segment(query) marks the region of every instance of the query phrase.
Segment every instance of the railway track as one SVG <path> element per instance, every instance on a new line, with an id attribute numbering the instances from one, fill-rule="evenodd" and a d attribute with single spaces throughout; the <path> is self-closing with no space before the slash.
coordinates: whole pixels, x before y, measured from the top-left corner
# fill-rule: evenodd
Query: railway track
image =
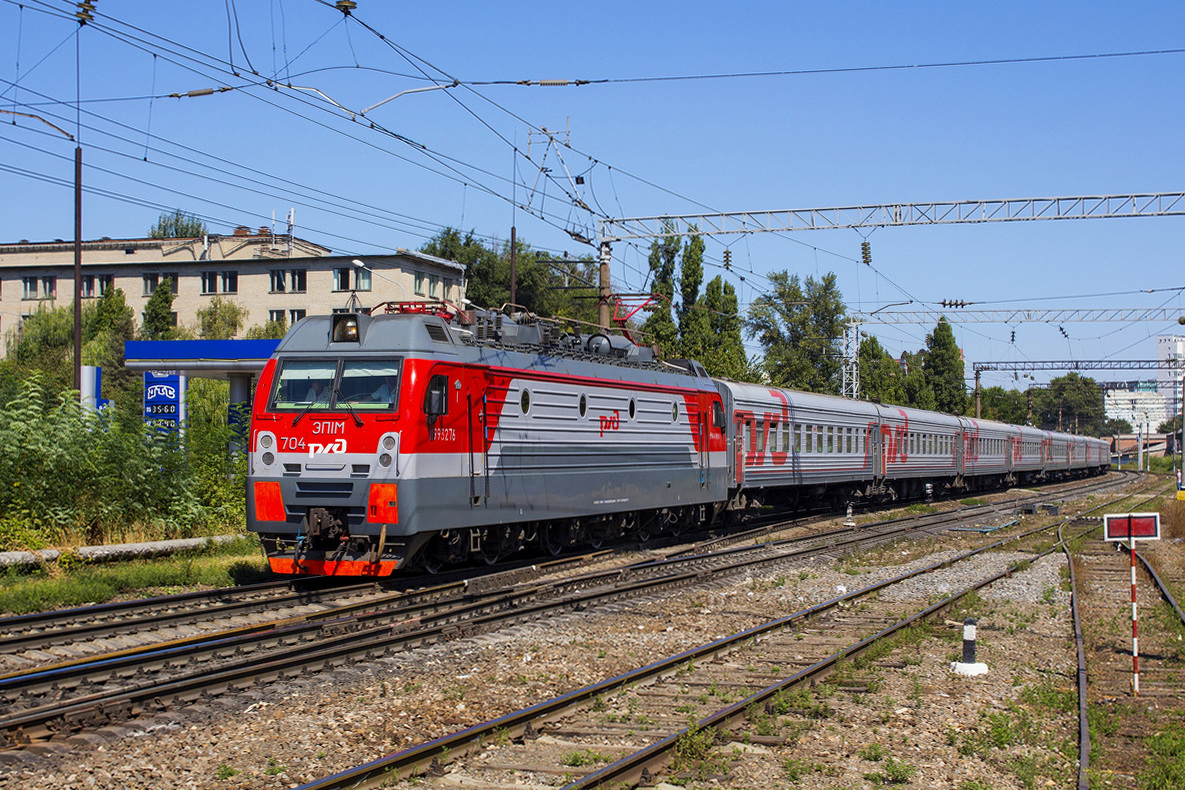
<path id="1" fill-rule="evenodd" d="M 896 538 L 915 530 L 945 528 L 957 514 L 943 513 L 870 525 L 858 532 L 844 528 L 817 534 L 809 542 L 777 541 L 709 554 L 640 562 L 629 567 L 542 584 L 496 587 L 486 593 L 459 593 L 455 586 L 392 595 L 380 606 L 372 600 L 271 623 L 239 627 L 234 633 L 182 640 L 167 645 L 121 651 L 90 660 L 80 660 L 0 678 L 0 691 L 7 705 L 0 718 L 0 728 L 14 746 L 59 737 L 243 687 L 264 680 L 283 678 L 423 644 L 503 627 L 508 624 L 544 616 L 559 607 L 576 609 L 650 592 L 701 583 L 712 576 L 754 570 Z"/>
<path id="2" fill-rule="evenodd" d="M 784 742 L 787 736 L 761 733 L 794 728 L 794 721 L 823 715 L 828 702 L 811 689 L 842 667 L 859 666 L 862 654 L 882 655 L 926 629 L 925 622 L 957 605 L 964 597 L 1027 566 L 1036 557 L 1056 551 L 1055 545 L 1004 562 L 990 552 L 1027 540 L 1049 543 L 1046 532 L 1059 526 L 1054 523 L 860 589 L 652 663 L 644 667 L 302 786 L 302 790 L 334 790 L 347 787 L 375 787 L 414 775 L 422 787 L 478 786 L 491 788 L 553 783 L 562 776 L 566 788 L 649 785 L 661 774 L 673 775 L 673 781 L 709 780 L 755 745 Z M 924 575 L 953 571 L 965 584 L 932 605 L 913 606 L 897 603 L 885 594 Z M 870 683 L 855 672 L 841 682 L 851 684 Z M 600 768 L 583 768 L 589 763 L 610 763 Z M 1075 532 L 1096 529 L 1090 524 Z"/>
<path id="3" fill-rule="evenodd" d="M 1074 553 L 1075 599 L 1083 627 L 1080 666 L 1080 712 L 1084 730 L 1089 717 L 1106 737 L 1094 737 L 1093 748 L 1086 732 L 1085 764 L 1114 787 L 1137 787 L 1140 772 L 1146 769 L 1148 739 L 1168 722 L 1185 722 L 1185 698 L 1180 691 L 1185 684 L 1185 614 L 1177 594 L 1185 581 L 1179 550 L 1138 543 L 1134 576 L 1139 612 L 1139 691 L 1134 683 L 1131 615 L 1132 610 L 1133 560 L 1126 547 L 1097 539 L 1081 542 Z M 1078 787 L 1089 787 L 1084 768 Z M 1168 560 L 1157 569 L 1158 553 Z M 1148 509 L 1148 503 L 1130 509 Z"/>

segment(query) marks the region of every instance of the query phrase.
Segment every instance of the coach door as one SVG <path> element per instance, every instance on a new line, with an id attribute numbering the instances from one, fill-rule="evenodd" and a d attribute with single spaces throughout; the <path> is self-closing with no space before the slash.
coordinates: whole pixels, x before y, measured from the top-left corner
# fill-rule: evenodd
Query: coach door
<path id="1" fill-rule="evenodd" d="M 870 423 L 867 428 L 867 436 L 866 455 L 871 463 L 871 472 L 875 482 L 879 483 L 885 477 L 885 443 L 882 436 L 880 425 L 876 423 Z"/>
<path id="2" fill-rule="evenodd" d="M 735 418 L 734 448 L 735 484 L 739 487 L 744 485 L 745 454 L 752 435 L 752 425 L 748 417 L 736 413 Z"/>
<path id="3" fill-rule="evenodd" d="M 487 381 L 485 372 L 479 372 L 467 379 L 464 396 L 464 401 L 467 414 L 467 456 L 469 475 L 469 495 L 471 507 L 487 506 L 489 495 L 488 458 L 491 430 L 488 426 L 490 409 Z"/>
<path id="4" fill-rule="evenodd" d="M 709 483 L 709 459 L 710 411 L 706 409 L 702 398 L 698 397 L 689 401 L 690 408 L 695 412 L 688 414 L 695 436 L 695 441 L 697 449 L 697 461 L 699 476 L 700 488 L 706 488 Z"/>

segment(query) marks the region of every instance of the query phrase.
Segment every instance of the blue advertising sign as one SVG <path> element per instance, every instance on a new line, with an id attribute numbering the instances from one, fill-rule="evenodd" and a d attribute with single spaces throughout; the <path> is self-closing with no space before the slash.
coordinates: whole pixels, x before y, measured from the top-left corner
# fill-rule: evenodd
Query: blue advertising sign
<path id="1" fill-rule="evenodd" d="M 144 417 L 146 421 L 166 421 L 179 424 L 181 416 L 180 404 L 184 394 L 181 390 L 181 378 L 177 371 L 144 371 Z"/>

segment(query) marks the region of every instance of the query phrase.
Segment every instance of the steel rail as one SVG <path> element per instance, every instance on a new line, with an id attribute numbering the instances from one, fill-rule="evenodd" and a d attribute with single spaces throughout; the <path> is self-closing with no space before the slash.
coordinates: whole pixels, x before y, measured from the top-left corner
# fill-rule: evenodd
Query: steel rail
<path id="1" fill-rule="evenodd" d="M 825 601 L 792 614 L 755 627 L 524 709 L 301 786 L 299 790 L 330 790 L 337 788 L 369 786 L 373 783 L 395 777 L 403 778 L 426 770 L 443 756 L 481 743 L 496 734 L 518 737 L 569 709 L 590 703 L 594 698 L 643 679 L 669 673 L 685 662 L 723 651 L 745 640 L 787 627 L 845 603 L 901 581 L 953 565 L 971 557 L 1052 528 L 1056 525 L 1046 525 L 992 543 L 900 576 Z M 698 722 L 697 728 L 714 726 L 723 719 L 743 714 L 746 707 L 769 698 L 780 690 L 828 669 L 844 657 L 859 653 L 875 642 L 943 608 L 969 592 L 998 580 L 1032 561 L 1027 560 L 1016 564 L 980 584 L 966 589 L 834 655 L 791 677 Z M 608 781 L 629 782 L 640 779 L 642 766 L 670 748 L 687 730 L 683 730 L 569 785 L 565 789 L 591 787 Z M 1042 557 L 1056 549 L 1056 545 L 1037 555 Z"/>
<path id="2" fill-rule="evenodd" d="M 1059 527 L 1059 542 L 1066 557 L 1069 572 L 1071 592 L 1071 611 L 1076 649 L 1077 666 L 1076 677 L 1078 704 L 1079 754 L 1077 778 L 1077 790 L 1089 790 L 1090 738 L 1088 708 L 1088 678 L 1085 660 L 1085 645 L 1081 625 L 1078 588 L 1074 566 L 1074 559 L 1068 543 L 1063 536 Z"/>
<path id="3" fill-rule="evenodd" d="M 552 602 L 524 604 L 540 594 L 537 590 L 521 590 L 487 601 L 466 604 L 430 618 L 403 617 L 401 624 L 399 613 L 373 613 L 320 625 L 329 631 L 345 635 L 331 639 L 315 650 L 299 647 L 279 653 L 262 662 L 255 660 L 250 666 L 195 673 L 163 685 L 145 683 L 113 693 L 91 695 L 66 704 L 57 703 L 0 719 L 0 727 L 21 740 L 110 720 L 167 706 L 161 699 L 185 700 L 202 693 L 203 686 L 229 687 L 262 676 L 269 679 L 284 675 L 297 666 L 337 664 L 354 653 L 374 654 L 483 630 L 501 622 L 531 619 L 551 609 L 629 597 L 652 588 L 681 586 L 703 578 L 704 570 L 691 570 L 651 580 L 636 581 L 622 588 L 595 591 L 582 598 L 554 600 L 566 586 L 570 591 L 621 581 L 623 569 L 616 569 L 557 582 L 551 587 Z M 706 571 L 711 574 L 731 573 L 737 569 L 789 562 L 807 552 L 823 552 L 870 539 L 885 540 L 883 533 L 791 552 L 784 552 L 730 564 Z M 664 571 L 669 563 L 641 562 L 629 570 L 636 573 Z M 706 561 L 702 556 L 685 560 L 682 564 L 691 567 Z M 482 613 L 512 605 L 516 608 L 512 613 Z M 392 633 L 401 625 L 420 629 L 412 632 Z M 366 623 L 382 619 L 385 624 L 367 627 Z M 760 545 L 751 548 L 768 552 L 768 546 Z M 229 644 L 215 648 L 229 650 Z M 894 531 L 907 532 L 909 526 Z"/>
<path id="4" fill-rule="evenodd" d="M 7 733 L 9 741 L 20 742 L 165 707 L 169 698 L 180 701 L 200 693 L 204 686 L 230 687 L 261 675 L 272 678 L 308 664 L 339 663 L 353 653 L 385 652 L 486 630 L 501 623 L 532 619 L 557 608 L 589 605 L 694 583 L 705 578 L 763 566 L 782 564 L 813 554 L 841 550 L 860 543 L 879 542 L 917 528 L 891 519 L 892 530 L 858 535 L 848 540 L 836 541 L 827 536 L 813 541 L 816 545 L 770 553 L 779 541 L 672 560 L 643 561 L 624 568 L 610 569 L 530 588 L 497 590 L 484 597 L 432 614 L 403 610 L 370 612 L 243 635 L 243 637 L 285 645 L 311 629 L 325 629 L 328 638 L 312 650 L 306 645 L 283 648 L 266 659 L 244 659 L 244 666 L 195 671 L 164 684 L 142 683 L 112 692 L 96 693 L 67 702 L 55 702 L 0 717 L 0 734 Z M 94 674 L 124 676 L 150 662 L 167 667 L 183 657 L 205 654 L 238 653 L 253 645 L 232 638 L 99 662 L 81 663 L 13 678 L 0 686 L 0 692 L 17 693 L 22 682 L 35 689 L 94 681 Z M 756 552 L 764 556 L 737 559 L 736 555 Z M 401 624 L 416 630 L 393 633 Z M 374 602 L 361 602 L 357 608 L 370 608 Z M 630 573 L 647 577 L 629 581 Z M 322 617 L 339 614 L 327 611 Z"/>
<path id="5" fill-rule="evenodd" d="M 695 726 L 697 730 L 716 726 L 741 717 L 749 706 L 763 702 L 782 690 L 828 671 L 840 660 L 862 652 L 875 642 L 897 632 L 919 620 L 941 611 L 969 593 L 982 588 L 1031 564 L 1032 560 L 1025 560 L 1011 566 L 1003 572 L 963 589 L 944 600 L 865 639 L 847 649 L 842 650 L 786 679 L 697 722 Z M 567 785 L 561 790 L 584 790 L 611 782 L 635 782 L 642 778 L 647 765 L 665 764 L 668 759 L 666 755 L 690 729 L 683 729 L 639 751 Z M 1015 536 L 952 559 L 949 564 L 998 545 L 1022 538 L 1050 528 L 1046 526 Z M 1062 539 L 1062 528 L 1071 521 L 1080 518 L 1080 515 L 1065 518 L 1058 528 L 1058 543 L 1037 554 L 1035 560 L 1045 556 L 1066 545 Z M 1110 505 L 1100 505 L 1083 512 L 1088 513 Z M 1096 525 L 1080 534 L 1088 534 L 1100 528 Z M 298 790 L 313 790 L 306 785 Z"/>

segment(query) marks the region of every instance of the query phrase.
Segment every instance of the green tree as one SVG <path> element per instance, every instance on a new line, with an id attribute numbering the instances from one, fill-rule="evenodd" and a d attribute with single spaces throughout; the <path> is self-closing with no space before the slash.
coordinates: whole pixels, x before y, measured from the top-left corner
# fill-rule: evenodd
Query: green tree
<path id="1" fill-rule="evenodd" d="M 720 340 L 713 337 L 711 315 L 706 306 L 706 296 L 701 300 L 700 288 L 703 282 L 703 264 L 704 242 L 701 236 L 693 235 L 685 246 L 681 258 L 679 283 L 681 300 L 678 307 L 679 339 L 679 353 L 682 357 L 700 360 L 706 359 L 708 351 Z"/>
<path id="2" fill-rule="evenodd" d="M 591 323 L 596 321 L 596 263 L 586 258 L 555 261 L 531 248 L 525 241 L 518 239 L 516 247 L 516 302 L 528 311 L 545 317 L 558 316 Z M 422 252 L 462 264 L 466 268 L 467 298 L 475 305 L 496 309 L 509 302 L 510 264 L 510 246 L 508 242 L 496 247 L 482 242 L 471 232 L 464 234 L 454 228 L 446 228 L 421 247 Z"/>
<path id="3" fill-rule="evenodd" d="M 706 286 L 702 305 L 708 319 L 710 335 L 710 340 L 700 360 L 709 374 L 738 381 L 756 381 L 759 377 L 759 372 L 755 370 L 747 358 L 742 335 L 743 320 L 739 314 L 738 302 L 734 286 L 716 275 Z"/>
<path id="4" fill-rule="evenodd" d="M 1015 390 L 1006 389 L 1000 386 L 994 386 L 981 389 L 980 396 L 981 407 L 980 412 L 983 419 L 998 421 L 1018 425 L 1024 425 L 1027 420 L 1027 398 L 1025 393 Z"/>
<path id="5" fill-rule="evenodd" d="M 860 397 L 865 400 L 875 400 L 885 404 L 898 405 L 905 405 L 902 387 L 903 377 L 901 366 L 881 345 L 875 336 L 868 336 L 861 340 L 858 353 L 860 377 Z"/>
<path id="6" fill-rule="evenodd" d="M 155 289 L 145 305 L 143 323 L 141 327 L 141 338 L 147 340 L 170 339 L 174 334 L 174 323 L 171 310 L 174 297 L 172 290 L 172 278 L 165 278 Z"/>
<path id="7" fill-rule="evenodd" d="M 1072 372 L 1064 376 L 1051 380 L 1048 387 L 1035 392 L 1034 401 L 1035 420 L 1040 428 L 1094 436 L 1105 436 L 1103 426 L 1105 421 L 1102 390 L 1093 379 Z"/>
<path id="8" fill-rule="evenodd" d="M 224 300 L 219 296 L 213 296 L 206 307 L 197 310 L 197 317 L 199 325 L 199 336 L 204 339 L 231 339 L 239 333 L 248 314 L 248 309 L 231 300 Z"/>
<path id="9" fill-rule="evenodd" d="M 835 273 L 828 273 L 819 281 L 809 276 L 803 284 L 797 276 L 784 271 L 771 274 L 772 291 L 755 299 L 750 307 L 745 325 L 750 336 L 758 339 L 763 351 L 762 372 L 770 384 L 816 392 L 838 394 L 841 383 L 841 344 L 845 306 L 837 286 Z"/>
<path id="10" fill-rule="evenodd" d="M 937 410 L 956 415 L 964 415 L 967 405 L 967 398 L 964 380 L 964 363 L 950 324 L 942 317 L 934 331 L 927 336 L 927 352 L 922 362 L 922 366 L 926 381 L 933 393 Z"/>
<path id="11" fill-rule="evenodd" d="M 1182 418 L 1180 414 L 1168 421 L 1163 422 L 1157 427 L 1156 432 L 1159 433 L 1180 433 L 1182 428 Z"/>
<path id="12" fill-rule="evenodd" d="M 245 333 L 245 339 L 282 339 L 287 332 L 288 328 L 286 319 L 282 318 L 277 321 L 268 320 L 265 324 L 253 326 L 247 329 Z"/>
<path id="13" fill-rule="evenodd" d="M 205 236 L 207 230 L 205 224 L 194 215 L 177 209 L 173 212 L 161 214 L 157 222 L 148 232 L 149 238 L 157 239 L 168 238 L 193 238 Z"/>
<path id="14" fill-rule="evenodd" d="M 902 356 L 902 363 L 904 371 L 902 386 L 903 405 L 926 410 L 937 410 L 937 403 L 933 389 L 925 376 L 924 369 L 926 352 L 924 350 L 916 353 L 905 352 Z"/>
<path id="15" fill-rule="evenodd" d="M 1128 434 L 1133 433 L 1133 427 L 1127 420 L 1121 419 L 1109 418 L 1104 421 L 1102 429 L 1102 436 L 1113 436 L 1117 434 Z M 1163 424 L 1157 431 L 1159 433 L 1167 433 L 1167 430 L 1160 430 L 1167 424 Z"/>
<path id="16" fill-rule="evenodd" d="M 676 234 L 652 240 L 648 261 L 651 274 L 650 291 L 656 296 L 650 314 L 642 328 L 647 343 L 657 345 L 666 356 L 676 357 L 681 356 L 678 327 L 672 316 L 671 310 L 674 305 L 675 277 L 677 258 L 682 245 L 682 238 Z M 664 227 L 669 232 L 673 228 L 668 222 Z"/>

